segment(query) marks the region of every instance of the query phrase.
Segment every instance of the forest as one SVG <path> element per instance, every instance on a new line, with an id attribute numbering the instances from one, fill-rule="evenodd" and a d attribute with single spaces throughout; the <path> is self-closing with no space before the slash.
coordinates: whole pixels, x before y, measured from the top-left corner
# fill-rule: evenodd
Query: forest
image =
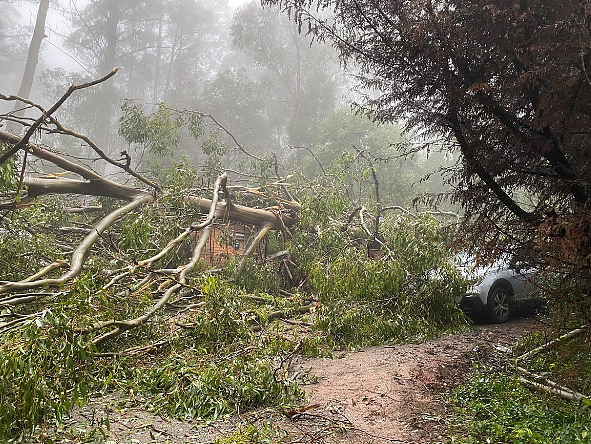
<path id="1" fill-rule="evenodd" d="M 591 146 L 591 5 L 589 1 L 427 0 L 1 0 L 0 12 L 0 442 L 13 443 L 467 443 L 591 443 Z M 506 282 L 491 286 L 478 315 L 465 308 L 465 295 L 478 294 L 497 264 L 535 289 L 534 308 L 518 308 L 519 292 Z"/>

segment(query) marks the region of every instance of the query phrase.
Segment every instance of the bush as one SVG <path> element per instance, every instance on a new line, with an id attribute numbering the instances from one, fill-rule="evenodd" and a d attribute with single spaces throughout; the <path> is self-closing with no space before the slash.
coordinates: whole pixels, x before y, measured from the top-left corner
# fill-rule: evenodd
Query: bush
<path id="1" fill-rule="evenodd" d="M 431 337 L 441 332 L 460 329 L 467 324 L 465 318 L 456 306 L 454 297 L 465 292 L 467 282 L 449 262 L 450 253 L 443 240 L 441 228 L 432 218 L 413 220 L 401 218 L 384 224 L 385 239 L 389 249 L 383 258 L 377 260 L 368 256 L 367 249 L 356 247 L 341 249 L 332 260 L 310 264 L 310 286 L 322 305 L 318 313 L 315 328 L 328 335 L 330 346 L 345 348 L 377 344 L 394 340 L 398 341 L 407 340 L 418 336 Z M 323 233 L 323 237 L 333 242 L 330 233 Z"/>

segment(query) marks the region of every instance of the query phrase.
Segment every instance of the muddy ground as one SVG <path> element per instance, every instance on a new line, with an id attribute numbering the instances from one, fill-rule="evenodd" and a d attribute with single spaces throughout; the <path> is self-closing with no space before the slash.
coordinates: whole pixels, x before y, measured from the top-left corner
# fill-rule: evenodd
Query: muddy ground
<path id="1" fill-rule="evenodd" d="M 499 360 L 527 333 L 546 328 L 536 317 L 517 319 L 507 324 L 475 326 L 467 332 L 418 343 L 373 347 L 332 359 L 322 358 L 295 362 L 292 370 L 315 382 L 304 385 L 309 409 L 305 411 L 288 411 L 264 410 L 226 420 L 206 423 L 180 421 L 156 416 L 138 407 L 136 403 L 122 404 L 120 397 L 105 398 L 89 403 L 73 421 L 77 427 L 86 427 L 91 423 L 95 424 L 109 412 L 110 428 L 107 440 L 108 444 L 147 443 L 204 443 L 213 441 L 216 436 L 225 435 L 244 424 L 271 421 L 274 428 L 280 430 L 286 443 L 376 443 L 444 443 L 445 429 L 440 419 L 445 410 L 445 401 L 441 394 L 454 385 L 466 379 L 474 362 L 494 355 Z"/>

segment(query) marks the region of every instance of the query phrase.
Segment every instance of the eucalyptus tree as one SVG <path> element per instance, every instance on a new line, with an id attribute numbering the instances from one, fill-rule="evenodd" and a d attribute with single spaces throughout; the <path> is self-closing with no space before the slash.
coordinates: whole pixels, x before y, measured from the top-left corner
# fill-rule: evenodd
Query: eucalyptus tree
<path id="1" fill-rule="evenodd" d="M 45 37 L 45 24 L 50 2 L 49 0 L 40 0 L 35 25 L 28 51 L 27 58 L 19 89 L 17 95 L 22 98 L 27 99 L 31 92 L 39 57 L 42 42 Z M 23 116 L 25 112 L 25 103 L 17 101 L 14 107 L 14 112 L 16 116 Z M 8 129 L 14 132 L 20 130 L 20 125 L 14 122 L 9 122 Z"/>
<path id="2" fill-rule="evenodd" d="M 283 116 L 279 113 L 273 112 L 267 99 L 269 88 L 268 82 L 250 79 L 246 68 L 240 69 L 225 69 L 218 73 L 215 78 L 205 83 L 203 92 L 200 98 L 199 105 L 224 123 L 236 138 L 258 152 L 264 152 L 277 147 L 280 139 Z"/>
<path id="3" fill-rule="evenodd" d="M 223 50 L 224 39 L 219 36 L 222 31 L 218 26 L 225 10 L 224 5 L 205 1 L 183 0 L 151 1 L 128 0 L 92 0 L 79 10 L 74 3 L 71 10 L 74 27 L 67 39 L 66 44 L 85 65 L 88 71 L 96 76 L 109 71 L 115 67 L 120 67 L 120 73 L 114 82 L 104 83 L 88 102 L 88 111 L 95 116 L 96 125 L 90 132 L 99 143 L 113 151 L 117 109 L 123 98 L 131 98 L 155 103 L 160 101 L 175 102 L 197 94 L 204 78 L 211 75 L 219 58 L 213 54 L 217 50 Z"/>
<path id="4" fill-rule="evenodd" d="M 298 33 L 297 26 L 284 17 L 276 9 L 262 9 L 255 1 L 244 6 L 236 13 L 232 27 L 233 49 L 247 59 L 245 69 L 241 74 L 243 85 L 248 78 L 251 86 L 262 85 L 264 94 L 265 110 L 269 124 L 275 135 L 276 145 L 280 144 L 299 145 L 312 143 L 317 133 L 317 121 L 331 112 L 338 100 L 341 81 L 337 67 L 336 54 L 326 45 L 312 44 L 310 39 Z"/>

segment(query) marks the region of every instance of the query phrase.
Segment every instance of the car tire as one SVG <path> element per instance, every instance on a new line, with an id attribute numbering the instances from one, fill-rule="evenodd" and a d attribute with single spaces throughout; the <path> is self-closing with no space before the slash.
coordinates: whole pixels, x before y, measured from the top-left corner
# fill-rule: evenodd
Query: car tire
<path id="1" fill-rule="evenodd" d="M 512 314 L 513 308 L 513 293 L 511 287 L 501 285 L 499 286 L 493 287 L 489 293 L 487 301 L 487 306 L 488 316 L 491 322 L 496 323 L 503 323 L 508 321 Z"/>

